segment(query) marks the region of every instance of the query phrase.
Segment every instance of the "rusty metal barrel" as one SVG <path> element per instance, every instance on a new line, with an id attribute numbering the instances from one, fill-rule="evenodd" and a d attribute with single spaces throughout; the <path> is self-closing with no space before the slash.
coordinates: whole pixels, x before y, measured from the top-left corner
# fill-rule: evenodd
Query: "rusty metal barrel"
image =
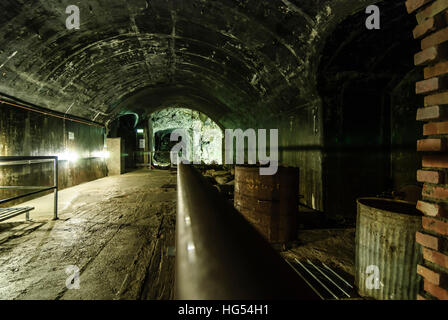
<path id="1" fill-rule="evenodd" d="M 276 175 L 260 175 L 258 166 L 236 166 L 235 171 L 235 181 L 234 204 L 235 208 L 272 244 L 285 244 L 297 239 L 297 221 L 299 178 L 299 168 L 279 167 Z"/>
<path id="2" fill-rule="evenodd" d="M 420 287 L 420 278 L 417 274 L 417 265 L 421 259 L 421 247 L 415 243 L 415 234 L 421 227 L 421 214 L 416 208 L 414 203 L 388 199 L 376 198 L 362 198 L 357 200 L 357 213 L 356 232 L 355 283 L 361 296 L 382 300 L 415 300 Z"/>

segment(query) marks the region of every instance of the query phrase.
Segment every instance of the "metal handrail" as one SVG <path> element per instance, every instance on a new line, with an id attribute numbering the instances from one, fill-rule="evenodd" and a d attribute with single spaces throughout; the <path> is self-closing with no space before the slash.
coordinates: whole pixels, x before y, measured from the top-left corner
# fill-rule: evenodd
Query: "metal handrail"
<path id="1" fill-rule="evenodd" d="M 0 166 L 17 165 L 26 165 L 38 163 L 49 162 L 53 162 L 53 186 L 46 187 L 34 186 L 0 186 L 0 189 L 31 189 L 36 191 L 29 192 L 25 194 L 20 195 L 5 199 L 0 200 L 0 204 L 6 203 L 12 201 L 27 197 L 32 195 L 52 190 L 54 191 L 54 213 L 53 220 L 58 220 L 58 157 L 56 156 L 2 156 L 0 158 Z"/>
<path id="2" fill-rule="evenodd" d="M 208 183 L 196 169 L 189 165 L 181 164 L 178 167 L 178 191 L 176 241 L 176 267 L 175 294 L 177 299 L 186 300 L 222 300 L 245 299 L 255 300 L 274 299 L 320 299 L 310 286 L 296 274 L 286 262 L 254 228 L 245 220 L 243 216 Z"/>

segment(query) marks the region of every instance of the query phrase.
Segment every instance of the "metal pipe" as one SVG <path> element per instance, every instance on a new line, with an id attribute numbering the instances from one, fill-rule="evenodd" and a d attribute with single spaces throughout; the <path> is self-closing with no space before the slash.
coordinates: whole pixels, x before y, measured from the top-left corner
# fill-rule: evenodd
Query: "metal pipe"
<path id="1" fill-rule="evenodd" d="M 226 201 L 202 176 L 199 172 L 189 165 L 178 164 L 178 190 L 176 244 L 176 266 L 175 295 L 177 299 L 187 300 L 206 299 L 220 300 L 245 299 L 257 300 L 264 299 L 320 299 L 310 286 L 293 271 L 284 260 L 256 230 L 249 224 L 230 202 Z"/>
<path id="2" fill-rule="evenodd" d="M 24 157 L 16 156 L 0 156 L 0 166 L 25 165 L 23 164 L 35 164 L 48 162 L 52 161 L 56 158 L 58 157 L 54 156 L 22 156 Z"/>
<path id="3" fill-rule="evenodd" d="M 0 162 L 8 161 L 6 162 L 13 161 L 17 161 L 36 160 L 52 160 L 58 157 L 54 156 L 0 156 Z"/>
<path id="4" fill-rule="evenodd" d="M 53 220 L 57 220 L 58 218 L 58 159 L 57 156 L 55 160 L 54 158 L 54 187 L 55 185 L 54 194 L 54 215 Z"/>
<path id="5" fill-rule="evenodd" d="M 54 111 L 50 111 L 50 110 L 35 106 L 36 107 L 32 107 L 21 105 L 23 104 L 14 103 L 0 99 L 0 103 L 20 108 L 26 110 L 57 118 L 70 121 L 97 127 L 105 128 L 106 127 L 102 124 L 91 120 L 80 118 L 76 118 L 73 116 L 68 116 L 59 112 Z"/>
<path id="6" fill-rule="evenodd" d="M 47 188 L 47 186 L 0 186 L 0 189 L 9 189 L 26 190 L 37 190 Z"/>

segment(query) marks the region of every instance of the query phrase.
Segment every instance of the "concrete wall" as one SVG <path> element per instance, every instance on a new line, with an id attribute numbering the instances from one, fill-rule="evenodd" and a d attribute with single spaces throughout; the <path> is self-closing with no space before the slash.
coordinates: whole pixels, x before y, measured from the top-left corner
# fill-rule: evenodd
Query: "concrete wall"
<path id="1" fill-rule="evenodd" d="M 136 119 L 134 114 L 127 114 L 117 118 L 108 125 L 108 133 L 107 138 L 121 138 L 122 148 L 121 153 L 124 158 L 123 158 L 125 169 L 134 169 L 136 166 L 134 155 L 135 151 L 141 151 L 138 146 L 136 131 L 135 125 Z"/>
<path id="2" fill-rule="evenodd" d="M 107 148 L 109 155 L 107 159 L 107 166 L 109 175 L 119 175 L 125 172 L 124 141 L 122 138 L 107 138 Z"/>
<path id="3" fill-rule="evenodd" d="M 323 145 L 322 108 L 320 99 L 316 99 L 302 106 L 298 106 L 294 113 L 289 113 L 279 114 L 279 116 L 271 121 L 267 128 L 279 129 L 279 155 L 280 165 L 285 166 L 297 167 L 300 171 L 299 184 L 299 194 L 303 196 L 301 203 L 309 207 L 319 211 L 324 211 L 323 186 L 323 176 L 322 172 L 323 156 Z"/>
<path id="4" fill-rule="evenodd" d="M 395 87 L 391 94 L 391 175 L 393 187 L 396 192 L 407 185 L 417 185 L 415 173 L 419 167 L 421 162 L 421 156 L 417 153 L 415 145 L 423 126 L 422 123 L 415 121 L 415 107 L 423 105 L 423 97 L 414 95 L 415 89 L 415 83 L 421 79 L 421 70 L 416 68 L 405 76 L 401 82 Z"/>
<path id="5" fill-rule="evenodd" d="M 104 159 L 99 157 L 97 153 L 103 151 L 104 143 L 104 128 L 91 126 L 37 113 L 0 103 L 0 156 L 42 156 L 76 154 L 80 157 L 75 161 L 59 160 L 59 188 L 62 189 L 106 176 L 107 170 Z M 48 164 L 35 164 L 23 166 L 0 167 L 0 185 L 23 185 L 50 186 L 52 182 L 52 166 Z M 19 194 L 19 191 L 1 191 L 0 196 L 3 199 L 10 196 Z M 74 139 L 69 139 L 69 132 L 73 133 Z"/>

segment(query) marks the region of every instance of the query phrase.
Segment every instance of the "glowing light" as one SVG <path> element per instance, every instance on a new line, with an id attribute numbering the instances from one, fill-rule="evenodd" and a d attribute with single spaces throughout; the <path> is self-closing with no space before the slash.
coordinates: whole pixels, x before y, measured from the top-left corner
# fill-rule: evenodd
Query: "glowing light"
<path id="1" fill-rule="evenodd" d="M 189 241 L 187 245 L 187 256 L 190 263 L 191 263 L 195 262 L 196 258 L 196 248 L 193 242 L 191 241 Z"/>
<path id="2" fill-rule="evenodd" d="M 58 160 L 73 162 L 75 162 L 79 159 L 79 155 L 75 152 L 71 151 L 64 151 L 66 152 L 56 155 L 58 156 Z"/>
<path id="3" fill-rule="evenodd" d="M 195 251 L 195 246 L 194 244 L 190 242 L 189 244 L 188 242 L 187 249 L 189 252 L 194 251 Z"/>
<path id="4" fill-rule="evenodd" d="M 137 129 L 137 133 L 140 134 L 144 134 L 144 129 Z"/>

